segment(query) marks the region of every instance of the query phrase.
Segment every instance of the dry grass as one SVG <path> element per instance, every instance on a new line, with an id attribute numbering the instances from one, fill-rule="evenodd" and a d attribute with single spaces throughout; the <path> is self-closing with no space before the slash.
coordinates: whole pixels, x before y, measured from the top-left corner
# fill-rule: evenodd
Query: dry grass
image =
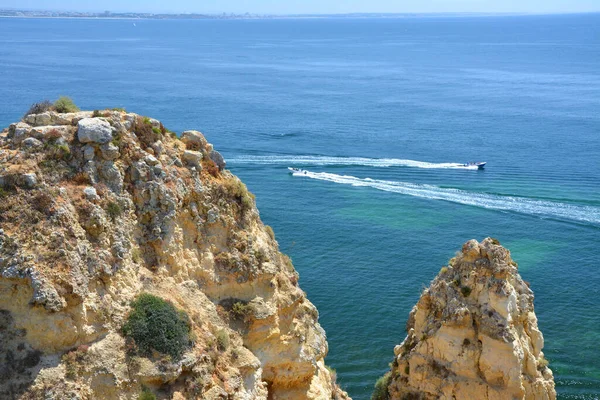
<path id="1" fill-rule="evenodd" d="M 75 173 L 71 179 L 75 184 L 80 185 L 88 185 L 92 183 L 88 174 L 82 171 L 78 171 L 80 172 Z"/>
<path id="2" fill-rule="evenodd" d="M 162 138 L 162 132 L 160 128 L 153 129 L 152 125 L 149 119 L 150 118 L 138 116 L 135 121 L 133 130 L 144 147 L 149 147 L 149 146 Z"/>
<path id="3" fill-rule="evenodd" d="M 204 171 L 205 171 L 209 174 L 214 177 L 219 177 L 220 173 L 218 166 L 211 159 L 207 157 L 204 157 L 201 162 L 202 167 Z"/>
<path id="4" fill-rule="evenodd" d="M 27 112 L 25 113 L 24 118 L 32 114 L 40 114 L 45 112 L 54 110 L 54 105 L 48 100 L 43 100 L 43 101 L 36 103 L 32 104 Z"/>
<path id="5" fill-rule="evenodd" d="M 236 203 L 240 205 L 241 210 L 242 214 L 251 209 L 254 205 L 255 196 L 247 190 L 247 188 L 240 180 L 236 178 L 231 178 L 233 179 L 228 179 L 222 182 L 222 184 L 218 186 L 218 193 L 220 197 L 233 199 Z"/>
<path id="6" fill-rule="evenodd" d="M 270 238 L 273 240 L 275 240 L 275 235 L 272 227 L 268 225 L 265 225 L 265 230 Z"/>
<path id="7" fill-rule="evenodd" d="M 51 215 L 53 212 L 54 201 L 52 197 L 48 193 L 44 192 L 40 192 L 32 197 L 31 202 L 33 208 L 42 213 L 46 215 Z"/>

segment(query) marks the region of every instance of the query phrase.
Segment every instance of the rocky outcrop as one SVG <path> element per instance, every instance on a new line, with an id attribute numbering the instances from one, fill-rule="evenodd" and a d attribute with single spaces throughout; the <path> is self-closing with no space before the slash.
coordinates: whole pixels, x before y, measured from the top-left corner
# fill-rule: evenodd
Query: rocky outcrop
<path id="1" fill-rule="evenodd" d="M 272 231 L 262 224 L 251 193 L 225 167 L 225 162 L 199 132 L 187 131 L 180 140 L 157 120 L 119 111 L 60 113 L 50 112 L 29 116 L 0 133 L 0 379 L 0 399 L 136 399 L 144 391 L 150 391 L 160 399 L 323 399 L 348 397 L 336 385 L 323 361 L 328 349 L 325 334 L 318 322 L 318 312 L 298 286 L 298 276 L 288 257 L 280 253 Z M 146 292 L 168 301 L 188 315 L 191 326 L 190 346 L 179 360 L 157 353 L 140 355 L 121 331 L 134 299 Z"/>
<path id="2" fill-rule="evenodd" d="M 473 239 L 464 245 L 461 252 L 444 267 L 428 288 L 422 294 L 409 316 L 406 340 L 394 349 L 395 357 L 390 375 L 384 383 L 391 399 L 535 399 L 543 400 L 556 398 L 552 373 L 542 351 L 544 340 L 538 326 L 533 304 L 533 292 L 517 272 L 517 264 L 510 258 L 510 253 L 495 240 L 488 238 L 479 243 Z"/>
<path id="3" fill-rule="evenodd" d="M 112 132 L 110 124 L 105 120 L 98 118 L 83 118 L 78 123 L 78 127 L 77 134 L 79 142 L 84 143 L 92 142 L 101 144 L 110 142 L 112 139 Z"/>

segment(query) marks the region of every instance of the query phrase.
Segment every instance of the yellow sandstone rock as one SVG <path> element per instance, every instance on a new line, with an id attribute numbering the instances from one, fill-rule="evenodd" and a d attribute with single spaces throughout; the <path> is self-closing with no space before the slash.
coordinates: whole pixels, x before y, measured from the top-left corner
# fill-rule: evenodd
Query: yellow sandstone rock
<path id="1" fill-rule="evenodd" d="M 390 399 L 466 399 L 499 400 L 503 399 L 556 400 L 553 377 L 542 352 L 543 337 L 538 328 L 533 305 L 533 293 L 517 272 L 517 266 L 510 257 L 510 253 L 493 239 L 488 238 L 479 243 L 473 239 L 464 245 L 461 252 L 442 269 L 411 311 L 407 325 L 408 334 L 403 343 L 394 349 L 395 357 L 388 388 Z"/>
<path id="2" fill-rule="evenodd" d="M 11 361 L 0 365 L 0 399 L 137 399 L 144 389 L 162 399 L 342 399 L 348 396 L 337 387 L 323 361 L 328 345 L 315 308 L 298 286 L 298 276 L 288 258 L 279 252 L 277 243 L 261 221 L 253 197 L 239 179 L 224 168 L 225 162 L 199 132 L 189 130 L 183 143 L 164 128 L 159 121 L 119 111 L 60 113 L 49 112 L 28 117 L 0 133 L 0 359 Z M 191 345 L 178 361 L 157 352 L 147 357 L 135 352 L 121 331 L 134 299 L 141 293 L 149 293 L 171 302 L 176 308 L 185 311 L 191 320 Z"/>

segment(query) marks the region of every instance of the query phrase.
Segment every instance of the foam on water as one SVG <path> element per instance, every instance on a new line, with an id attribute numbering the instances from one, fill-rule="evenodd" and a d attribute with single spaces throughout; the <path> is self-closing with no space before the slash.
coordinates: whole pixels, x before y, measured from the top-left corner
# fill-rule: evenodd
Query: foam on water
<path id="1" fill-rule="evenodd" d="M 346 184 L 358 187 L 368 187 L 384 191 L 417 197 L 438 200 L 443 200 L 461 204 L 496 210 L 510 211 L 524 214 L 555 218 L 593 224 L 600 225 L 600 208 L 596 207 L 554 202 L 514 196 L 503 196 L 484 193 L 470 192 L 458 189 L 444 188 L 432 185 L 411 183 L 363 178 L 359 178 L 352 176 L 302 170 L 291 174 L 295 176 L 303 177 L 342 184 Z"/>
<path id="2" fill-rule="evenodd" d="M 287 165 L 291 164 L 300 165 L 327 166 L 337 165 L 344 166 L 395 167 L 396 166 L 421 168 L 430 169 L 464 169 L 477 170 L 478 166 L 465 166 L 464 163 L 433 163 L 406 159 L 384 158 L 379 159 L 356 157 L 340 157 L 318 156 L 240 156 L 234 158 L 228 159 L 228 163 L 237 164 L 282 165 Z"/>

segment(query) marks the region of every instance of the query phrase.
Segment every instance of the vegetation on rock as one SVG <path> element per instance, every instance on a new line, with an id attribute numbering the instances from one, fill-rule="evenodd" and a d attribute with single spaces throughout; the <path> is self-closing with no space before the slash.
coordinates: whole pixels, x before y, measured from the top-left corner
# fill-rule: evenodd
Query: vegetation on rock
<path id="1" fill-rule="evenodd" d="M 121 207 L 118 203 L 112 201 L 108 203 L 106 207 L 106 211 L 109 216 L 113 221 L 117 219 L 122 213 L 123 211 Z"/>
<path id="2" fill-rule="evenodd" d="M 53 103 L 48 100 L 44 100 L 37 103 L 32 104 L 29 109 L 25 114 L 24 117 L 34 114 L 39 114 L 50 111 L 55 111 L 59 113 L 68 113 L 77 112 L 81 110 L 77 107 L 71 98 L 67 96 L 61 96 Z"/>
<path id="3" fill-rule="evenodd" d="M 388 400 L 389 398 L 388 386 L 389 386 L 391 379 L 391 372 L 388 372 L 385 374 L 376 381 L 373 393 L 372 392 L 371 400 Z"/>
<path id="4" fill-rule="evenodd" d="M 143 355 L 150 355 L 152 350 L 169 355 L 176 360 L 180 359 L 183 353 L 190 346 L 190 332 L 191 328 L 189 318 L 185 312 L 176 309 L 171 303 L 153 295 L 145 293 L 140 295 L 132 304 L 132 310 L 128 317 L 126 324 L 122 327 L 122 332 L 125 336 L 133 338 L 138 349 Z"/>
<path id="5" fill-rule="evenodd" d="M 242 214 L 249 210 L 254 206 L 255 196 L 251 193 L 247 189 L 246 185 L 236 178 L 232 178 L 224 182 L 219 188 L 223 196 L 233 198 L 241 207 Z"/>
<path id="6" fill-rule="evenodd" d="M 53 110 L 55 108 L 54 107 L 53 103 L 48 100 L 44 100 L 37 103 L 32 104 L 27 112 L 25 113 L 25 117 L 32 114 L 38 114 Z"/>
<path id="7" fill-rule="evenodd" d="M 217 346 L 219 350 L 224 351 L 229 347 L 229 336 L 226 330 L 219 330 L 216 335 Z"/>
<path id="8" fill-rule="evenodd" d="M 156 395 L 150 391 L 151 390 L 146 387 L 143 387 L 141 392 L 138 398 L 138 400 L 156 400 Z"/>
<path id="9" fill-rule="evenodd" d="M 71 98 L 66 96 L 62 96 L 54 102 L 53 107 L 54 105 L 54 110 L 60 113 L 68 113 L 80 111 L 80 110 L 75 104 Z"/>

